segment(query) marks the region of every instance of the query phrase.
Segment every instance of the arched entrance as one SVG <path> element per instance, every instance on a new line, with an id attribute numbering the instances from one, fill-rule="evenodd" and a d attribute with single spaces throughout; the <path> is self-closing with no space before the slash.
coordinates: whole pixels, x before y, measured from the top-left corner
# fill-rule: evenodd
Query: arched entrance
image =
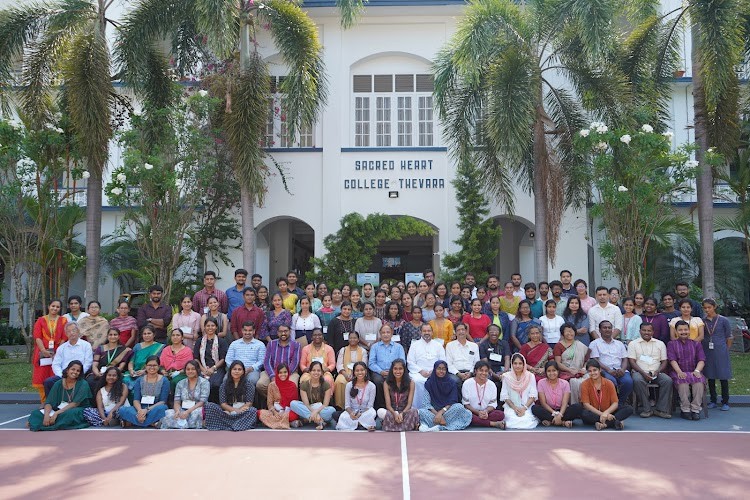
<path id="1" fill-rule="evenodd" d="M 525 282 L 534 281 L 535 272 L 534 255 L 533 224 L 520 218 L 507 216 L 494 217 L 495 225 L 502 229 L 502 234 L 499 241 L 499 251 L 495 261 L 493 272 L 499 276 L 502 282 L 508 280 L 513 273 L 520 272 Z"/>
<path id="2" fill-rule="evenodd" d="M 309 259 L 314 256 L 314 229 L 303 221 L 290 217 L 279 217 L 264 222 L 256 228 L 257 241 L 256 245 L 257 251 L 256 262 L 268 262 L 267 272 L 260 264 L 257 271 L 264 276 L 264 281 L 273 284 L 278 277 L 283 276 L 290 270 L 295 270 L 301 278 L 310 268 Z"/>
<path id="3" fill-rule="evenodd" d="M 433 236 L 424 236 L 414 235 L 398 240 L 383 240 L 378 247 L 378 252 L 374 257 L 368 272 L 380 273 L 380 281 L 388 280 L 399 281 L 404 280 L 407 273 L 423 273 L 425 269 L 439 270 L 440 262 L 439 257 L 439 232 L 438 228 L 424 220 L 418 219 L 432 226 L 435 232 Z"/>

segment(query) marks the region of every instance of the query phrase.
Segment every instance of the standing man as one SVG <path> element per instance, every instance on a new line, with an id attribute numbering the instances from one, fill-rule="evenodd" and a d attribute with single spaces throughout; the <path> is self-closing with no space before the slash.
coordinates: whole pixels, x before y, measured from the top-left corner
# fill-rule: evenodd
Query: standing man
<path id="1" fill-rule="evenodd" d="M 539 295 L 539 299 L 543 304 L 550 299 L 550 285 L 547 281 L 542 281 L 538 283 Z"/>
<path id="2" fill-rule="evenodd" d="M 203 280 L 204 288 L 196 292 L 193 298 L 193 310 L 202 315 L 207 313 L 208 311 L 207 303 L 210 296 L 214 296 L 218 299 L 220 311 L 226 314 L 229 306 L 227 296 L 223 291 L 216 288 L 216 273 L 213 271 L 205 271 Z"/>
<path id="3" fill-rule="evenodd" d="M 241 325 L 243 325 L 248 321 L 254 323 L 254 332 L 259 332 L 263 331 L 263 327 L 266 320 L 266 316 L 261 308 L 255 305 L 255 290 L 251 287 L 246 287 L 243 292 L 243 296 L 244 302 L 242 306 L 234 310 L 230 322 L 230 330 L 235 340 L 241 337 Z"/>
<path id="4" fill-rule="evenodd" d="M 640 327 L 641 338 L 631 341 L 628 345 L 628 354 L 635 390 L 640 408 L 640 417 L 647 418 L 653 415 L 667 419 L 671 419 L 672 389 L 672 379 L 664 372 L 667 366 L 668 360 L 665 343 L 653 338 L 653 325 L 643 322 Z M 655 383 L 659 386 L 657 406 L 653 411 L 650 403 L 648 385 L 650 383 Z"/>
<path id="5" fill-rule="evenodd" d="M 93 351 L 91 345 L 87 341 L 80 339 L 80 333 L 76 322 L 70 322 L 65 325 L 64 329 L 68 340 L 59 346 L 55 352 L 53 357 L 52 370 L 54 375 L 44 380 L 43 384 L 46 398 L 55 382 L 61 379 L 63 370 L 67 367 L 69 363 L 75 360 L 80 361 L 83 366 L 83 371 L 80 375 L 81 380 L 85 379 L 85 375 L 91 368 L 93 361 Z"/>
<path id="6" fill-rule="evenodd" d="M 521 288 L 522 279 L 522 275 L 519 273 L 513 273 L 511 276 L 511 282 L 514 288 L 513 295 L 517 297 L 522 300 L 526 299 L 525 290 Z"/>
<path id="7" fill-rule="evenodd" d="M 597 304 L 591 307 L 588 312 L 589 322 L 589 331 L 593 339 L 600 337 L 599 328 L 600 323 L 605 320 L 612 325 L 614 338 L 618 338 L 622 332 L 623 324 L 623 316 L 618 307 L 610 303 L 608 289 L 603 286 L 598 286 L 595 291 Z"/>
<path id="8" fill-rule="evenodd" d="M 624 314 L 624 308 L 620 305 L 621 293 L 618 287 L 612 287 L 609 289 L 610 299 L 610 303 L 619 307 L 622 313 Z"/>
<path id="9" fill-rule="evenodd" d="M 434 363 L 438 360 L 446 360 L 445 350 L 440 343 L 432 341 L 433 332 L 432 327 L 428 324 L 421 325 L 421 337 L 419 340 L 412 342 L 407 359 L 407 364 L 410 376 L 415 383 L 414 405 L 420 406 L 424 393 L 424 384 L 434 368 Z"/>
<path id="10" fill-rule="evenodd" d="M 536 299 L 536 286 L 533 282 L 529 282 L 524 285 L 525 300 L 527 300 L 530 304 L 531 314 L 534 319 L 538 319 L 544 315 L 544 301 Z"/>
<path id="11" fill-rule="evenodd" d="M 472 273 L 467 273 L 465 276 L 464 280 L 464 284 L 469 286 L 471 290 L 471 299 L 476 298 L 476 279 L 474 274 Z"/>
<path id="12" fill-rule="evenodd" d="M 240 360 L 243 364 L 245 368 L 247 381 L 255 385 L 259 380 L 261 373 L 261 369 L 265 358 L 266 346 L 260 341 L 254 338 L 255 334 L 255 328 L 252 321 L 246 321 L 242 326 L 242 337 L 232 342 L 229 347 L 225 359 L 227 370 L 234 360 Z"/>
<path id="13" fill-rule="evenodd" d="M 251 280 L 251 286 L 256 290 L 256 294 L 262 283 L 262 275 L 256 273 L 252 275 Z"/>
<path id="14" fill-rule="evenodd" d="M 287 274 L 288 291 L 293 294 L 297 295 L 298 299 L 300 299 L 305 296 L 304 290 L 298 286 L 298 274 L 294 271 L 290 270 Z"/>
<path id="15" fill-rule="evenodd" d="M 562 316 L 567 305 L 567 297 L 562 295 L 562 289 L 563 291 L 562 283 L 558 280 L 554 280 L 549 284 L 552 296 L 550 300 L 554 300 L 556 304 L 556 315 Z"/>
<path id="16" fill-rule="evenodd" d="M 683 320 L 679 320 L 675 325 L 678 338 L 670 341 L 667 347 L 667 356 L 672 369 L 670 375 L 679 395 L 681 414 L 682 418 L 688 420 L 700 420 L 700 413 L 702 406 L 705 379 L 702 373 L 705 363 L 705 354 L 701 344 L 689 338 L 690 332 L 689 324 Z M 689 396 L 692 389 L 692 401 Z"/>
<path id="17" fill-rule="evenodd" d="M 162 303 L 163 288 L 159 285 L 152 285 L 149 289 L 149 301 L 140 306 L 137 312 L 137 323 L 139 330 L 145 326 L 148 325 L 154 328 L 155 336 L 155 341 L 165 344 L 167 343 L 167 334 L 166 327 L 170 324 L 172 317 L 172 312 L 170 307 Z"/>
<path id="18" fill-rule="evenodd" d="M 485 302 L 489 302 L 494 296 L 500 298 L 503 293 L 499 290 L 499 277 L 494 274 L 490 274 L 487 280 L 487 292 L 484 299 Z"/>
<path id="19" fill-rule="evenodd" d="M 599 361 L 603 376 L 613 382 L 618 390 L 618 397 L 620 404 L 625 404 L 633 390 L 633 381 L 629 371 L 629 362 L 626 348 L 622 342 L 613 338 L 613 326 L 611 322 L 607 320 L 602 320 L 599 325 L 599 330 L 601 337 L 596 339 L 590 343 L 590 357 Z"/>
<path id="20" fill-rule="evenodd" d="M 261 375 L 256 385 L 260 401 L 265 401 L 267 397 L 268 385 L 275 379 L 276 367 L 282 362 L 287 364 L 289 372 L 289 379 L 297 385 L 300 377 L 298 371 L 301 351 L 301 347 L 299 343 L 290 339 L 290 327 L 282 324 L 277 328 L 278 338 L 270 341 L 267 347 L 263 363 L 264 367 L 264 371 Z"/>
<path id="21" fill-rule="evenodd" d="M 368 365 L 370 372 L 370 380 L 376 385 L 376 394 L 375 407 L 380 408 L 385 407 L 383 388 L 383 384 L 389 372 L 392 362 L 397 359 L 405 359 L 406 355 L 402 345 L 394 342 L 392 342 L 393 330 L 390 325 L 386 323 L 381 326 L 380 331 L 380 341 L 372 345 L 369 352 Z M 350 303 L 346 303 L 348 308 L 351 309 Z"/>
<path id="22" fill-rule="evenodd" d="M 427 283 L 429 288 L 429 291 L 433 291 L 434 293 L 435 278 L 435 274 L 433 270 L 431 269 L 426 269 L 424 272 L 424 279 Z"/>
<path id="23" fill-rule="evenodd" d="M 666 292 L 662 294 L 662 301 L 663 307 L 661 311 L 665 318 L 668 323 L 672 319 L 676 317 L 680 316 L 680 312 L 675 309 L 675 295 L 671 292 Z M 693 308 L 693 313 L 695 310 Z"/>
<path id="24" fill-rule="evenodd" d="M 685 281 L 676 283 L 675 288 L 675 292 L 677 296 L 677 303 L 684 299 L 688 299 L 691 305 L 692 309 L 691 315 L 694 317 L 704 318 L 704 313 L 702 307 L 700 303 L 694 300 L 689 297 L 689 286 Z"/>
<path id="25" fill-rule="evenodd" d="M 571 283 L 572 279 L 572 273 L 568 270 L 562 270 L 560 273 L 560 281 L 562 285 L 562 296 L 569 297 L 576 296 L 577 292 L 575 288 Z"/>
<path id="26" fill-rule="evenodd" d="M 235 286 L 227 289 L 225 293 L 228 301 L 228 310 L 227 314 L 229 318 L 231 318 L 233 311 L 244 304 L 244 300 L 243 295 L 246 284 L 247 276 L 248 272 L 244 269 L 238 269 L 234 271 Z"/>

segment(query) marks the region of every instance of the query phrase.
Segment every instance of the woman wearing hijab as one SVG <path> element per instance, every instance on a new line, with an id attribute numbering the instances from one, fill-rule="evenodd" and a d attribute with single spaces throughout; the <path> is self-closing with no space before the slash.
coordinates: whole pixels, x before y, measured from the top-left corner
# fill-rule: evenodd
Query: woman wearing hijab
<path id="1" fill-rule="evenodd" d="M 504 403 L 505 420 L 507 429 L 534 429 L 538 424 L 538 420 L 530 410 L 538 396 L 535 376 L 527 369 L 526 360 L 519 352 L 511 356 L 511 370 L 502 375 L 502 386 L 500 398 Z"/>
<path id="2" fill-rule="evenodd" d="M 290 422 L 294 422 L 299 418 L 290 408 L 291 402 L 297 399 L 298 395 L 298 389 L 296 385 L 289 377 L 290 373 L 288 367 L 285 363 L 281 363 L 275 367 L 276 376 L 273 381 L 269 383 L 267 394 L 267 410 L 261 410 L 259 413 L 259 419 L 265 426 L 271 429 L 290 429 Z"/>
<path id="3" fill-rule="evenodd" d="M 425 383 L 425 388 L 422 406 L 419 410 L 420 424 L 419 430 L 423 432 L 433 431 L 458 430 L 466 429 L 471 422 L 472 413 L 460 403 L 457 386 L 448 375 L 448 367 L 446 361 L 439 360 L 434 363 L 433 371 Z"/>
<path id="4" fill-rule="evenodd" d="M 345 410 L 341 415 L 336 426 L 336 430 L 356 430 L 360 425 L 369 431 L 375 431 L 375 425 L 376 413 L 374 406 L 376 391 L 376 386 L 368 379 L 368 369 L 366 364 L 361 361 L 355 362 L 352 370 L 354 378 L 346 384 Z"/>

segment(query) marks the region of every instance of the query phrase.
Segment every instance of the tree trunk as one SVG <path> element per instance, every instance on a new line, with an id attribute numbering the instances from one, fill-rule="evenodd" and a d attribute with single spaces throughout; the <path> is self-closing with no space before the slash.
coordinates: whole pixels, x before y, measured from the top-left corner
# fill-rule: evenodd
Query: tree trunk
<path id="1" fill-rule="evenodd" d="M 546 140 L 543 121 L 539 118 L 534 122 L 533 135 L 533 173 L 533 178 L 535 230 L 534 242 L 535 264 L 535 282 L 547 281 L 548 273 L 547 215 L 544 199 L 546 195 L 542 169 L 546 168 Z"/>
<path id="2" fill-rule="evenodd" d="M 92 172 L 87 183 L 86 230 L 86 256 L 85 279 L 85 303 L 94 300 L 98 300 L 98 291 L 100 271 L 101 222 L 102 214 L 102 175 Z"/>
<path id="3" fill-rule="evenodd" d="M 251 274 L 255 273 L 255 245 L 254 222 L 254 205 L 252 197 L 246 186 L 241 183 L 241 209 L 242 219 L 241 223 L 242 229 L 242 242 L 243 264 L 244 268 Z"/>
<path id="4" fill-rule="evenodd" d="M 700 165 L 701 170 L 696 180 L 697 202 L 699 227 L 700 251 L 701 258 L 700 269 L 702 280 L 702 293 L 704 297 L 715 297 L 714 252 L 713 188 L 713 178 L 712 169 L 703 162 L 705 153 L 709 146 L 708 141 L 708 120 L 703 82 L 701 73 L 702 69 L 699 59 L 698 37 L 696 32 L 697 28 L 694 24 L 692 30 L 692 72 L 694 107 L 694 124 L 695 140 L 697 147 L 695 156 Z"/>

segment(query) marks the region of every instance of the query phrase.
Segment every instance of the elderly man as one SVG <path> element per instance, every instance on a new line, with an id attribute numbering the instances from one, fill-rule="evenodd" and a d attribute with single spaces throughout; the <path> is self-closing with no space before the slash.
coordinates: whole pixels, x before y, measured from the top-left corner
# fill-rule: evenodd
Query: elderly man
<path id="1" fill-rule="evenodd" d="M 648 323 L 642 323 L 640 327 L 641 338 L 631 341 L 628 345 L 628 354 L 636 395 L 641 406 L 640 417 L 647 418 L 654 415 L 667 419 L 671 418 L 672 384 L 672 379 L 664 373 L 667 366 L 667 353 L 665 344 L 661 341 L 653 338 L 653 325 Z M 660 387 L 656 407 L 654 411 L 650 405 L 648 383 L 656 383 Z"/>
<path id="2" fill-rule="evenodd" d="M 446 347 L 445 351 L 447 364 L 451 379 L 456 382 L 459 392 L 464 381 L 471 377 L 471 373 L 476 362 L 480 360 L 479 348 L 476 343 L 467 340 L 468 330 L 464 324 L 458 323 L 456 330 L 456 340 L 449 342 Z"/>
<path id="3" fill-rule="evenodd" d="M 669 342 L 667 346 L 667 357 L 673 370 L 670 375 L 679 395 L 681 414 L 682 418 L 688 420 L 700 420 L 700 412 L 703 400 L 705 379 L 702 374 L 705 363 L 705 354 L 701 343 L 690 339 L 690 328 L 687 322 L 680 320 L 675 325 L 678 338 Z M 690 395 L 691 389 L 693 398 L 691 402 Z"/>
<path id="4" fill-rule="evenodd" d="M 413 406 L 417 408 L 421 408 L 423 399 L 424 389 L 424 384 L 434 368 L 434 363 L 438 360 L 446 360 L 446 355 L 445 350 L 441 344 L 432 340 L 433 332 L 432 327 L 428 324 L 421 325 L 421 338 L 411 344 L 408 354 L 407 363 L 410 376 L 415 383 L 415 394 L 413 402 Z"/>
<path id="5" fill-rule="evenodd" d="M 44 380 L 43 384 L 45 392 L 45 397 L 49 395 L 49 392 L 56 381 L 60 380 L 62 376 L 62 371 L 67 367 L 70 362 L 75 360 L 80 361 L 83 365 L 83 371 L 80 375 L 82 380 L 91 367 L 93 362 L 93 351 L 91 345 L 87 341 L 80 339 L 80 333 L 76 323 L 70 322 L 65 325 L 65 331 L 68 341 L 60 345 L 54 354 L 52 368 L 54 375 Z"/>
<path id="6" fill-rule="evenodd" d="M 375 408 L 383 408 L 385 405 L 384 401 L 383 384 L 385 379 L 394 360 L 405 358 L 405 352 L 402 345 L 392 341 L 393 329 L 389 324 L 383 324 L 379 330 L 380 336 L 380 340 L 371 346 L 368 357 L 368 367 L 370 371 L 370 380 L 376 385 L 376 393 Z M 345 307 L 351 310 L 349 303 L 346 303 Z"/>
<path id="7" fill-rule="evenodd" d="M 599 360 L 603 376 L 613 382 L 618 390 L 618 397 L 620 405 L 625 404 L 633 390 L 633 381 L 628 368 L 629 364 L 627 352 L 624 344 L 620 341 L 613 338 L 613 327 L 611 322 L 607 320 L 602 320 L 599 325 L 599 329 L 601 337 L 592 341 L 589 347 L 591 352 L 590 358 Z"/>

